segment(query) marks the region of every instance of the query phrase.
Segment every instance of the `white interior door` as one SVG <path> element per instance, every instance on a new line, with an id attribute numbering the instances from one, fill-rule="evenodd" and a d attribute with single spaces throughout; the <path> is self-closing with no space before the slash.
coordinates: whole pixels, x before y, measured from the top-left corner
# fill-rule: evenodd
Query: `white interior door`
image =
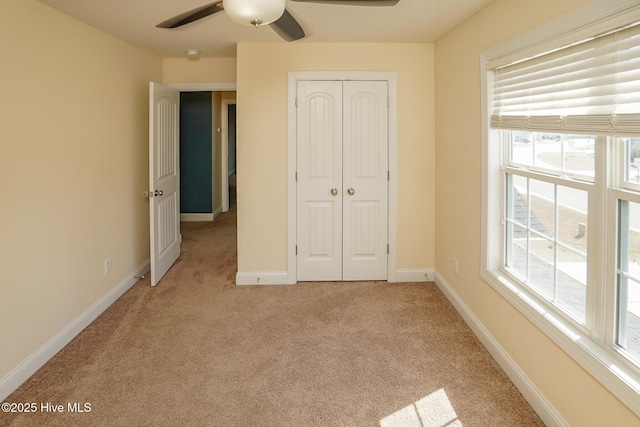
<path id="1" fill-rule="evenodd" d="M 179 93 L 180 91 L 151 82 L 150 87 L 150 112 L 149 116 L 150 124 L 149 155 L 150 187 L 150 251 L 151 285 L 155 286 L 170 268 L 180 255 L 179 192 Z"/>
<path id="2" fill-rule="evenodd" d="M 387 280 L 388 134 L 387 81 L 298 81 L 297 93 L 297 281 Z"/>

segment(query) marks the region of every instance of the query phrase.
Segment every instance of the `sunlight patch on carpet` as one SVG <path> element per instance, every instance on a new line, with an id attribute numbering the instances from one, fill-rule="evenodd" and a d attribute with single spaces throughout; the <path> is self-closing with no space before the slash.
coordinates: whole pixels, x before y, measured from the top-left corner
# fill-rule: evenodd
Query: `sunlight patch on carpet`
<path id="1" fill-rule="evenodd" d="M 441 389 L 417 401 L 382 419 L 380 422 L 380 427 L 463 427 L 444 389 Z"/>

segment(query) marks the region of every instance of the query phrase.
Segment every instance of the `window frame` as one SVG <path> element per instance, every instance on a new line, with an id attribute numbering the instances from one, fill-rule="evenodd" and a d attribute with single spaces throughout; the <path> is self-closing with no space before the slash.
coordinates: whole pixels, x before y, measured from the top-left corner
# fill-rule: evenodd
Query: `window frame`
<path id="1" fill-rule="evenodd" d="M 621 188 L 623 188 L 634 191 L 640 191 L 640 182 L 627 181 L 626 170 L 625 170 L 628 166 L 628 154 L 625 146 L 620 146 L 616 152 L 616 156 L 620 162 L 627 162 L 624 167 L 616 177 L 617 183 Z M 638 164 L 636 172 L 636 176 L 640 176 L 640 166 Z M 633 139 L 640 139 L 637 137 Z"/>
<path id="2" fill-rule="evenodd" d="M 549 309 L 545 301 L 518 284 L 517 280 L 502 268 L 505 235 L 503 219 L 506 187 L 502 178 L 506 173 L 503 166 L 509 154 L 502 144 L 495 145 L 495 129 L 491 129 L 490 88 L 493 82 L 490 69 L 517 61 L 621 27 L 640 20 L 640 6 L 636 1 L 628 0 L 615 2 L 602 0 L 543 26 L 485 51 L 480 56 L 481 99 L 483 159 L 481 277 L 586 370 L 635 413 L 640 417 L 640 369 L 621 355 L 615 344 L 614 322 L 615 316 L 616 281 L 611 275 L 612 268 L 605 270 L 604 263 L 589 262 L 588 282 L 604 284 L 597 286 L 588 286 L 585 329 L 580 327 L 563 316 Z M 617 221 L 606 220 L 617 213 L 617 199 L 611 196 L 617 191 L 638 190 L 625 187 L 618 167 L 616 176 L 606 169 L 607 162 L 612 162 L 620 156 L 620 144 L 596 143 L 596 174 L 594 194 L 589 199 L 589 235 L 606 235 L 608 240 L 589 238 L 588 255 L 594 259 L 607 259 L 607 265 L 617 266 Z M 596 205 L 602 207 L 598 218 L 592 218 L 591 212 L 597 212 Z"/>
<path id="3" fill-rule="evenodd" d="M 611 281 L 608 297 L 605 301 L 605 306 L 607 326 L 605 333 L 605 343 L 610 347 L 612 352 L 619 354 L 622 361 L 631 371 L 640 370 L 634 363 L 628 360 L 626 355 L 627 351 L 623 348 L 617 345 L 618 324 L 619 314 L 617 309 L 618 287 L 618 277 L 617 279 L 620 243 L 619 239 L 620 215 L 620 202 L 625 201 L 640 204 L 640 190 L 633 188 L 628 188 L 625 183 L 620 181 L 608 188 L 608 198 L 607 203 L 608 215 L 617 219 L 614 221 L 609 221 L 609 231 L 613 247 L 610 251 L 608 262 L 615 274 Z M 640 363 L 640 358 L 636 357 L 639 365 Z M 618 162 L 618 167 L 621 167 L 620 162 Z"/>

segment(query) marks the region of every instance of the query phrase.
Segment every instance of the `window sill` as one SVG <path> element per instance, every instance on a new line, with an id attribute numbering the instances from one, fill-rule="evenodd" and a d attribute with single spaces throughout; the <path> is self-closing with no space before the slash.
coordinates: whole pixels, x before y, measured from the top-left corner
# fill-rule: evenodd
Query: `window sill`
<path id="1" fill-rule="evenodd" d="M 581 331 L 545 308 L 534 295 L 511 281 L 499 271 L 488 270 L 481 273 L 482 278 L 571 357 L 582 367 L 602 384 L 636 414 L 640 417 L 640 375 L 620 361 L 613 351 L 604 348 L 593 341 Z"/>

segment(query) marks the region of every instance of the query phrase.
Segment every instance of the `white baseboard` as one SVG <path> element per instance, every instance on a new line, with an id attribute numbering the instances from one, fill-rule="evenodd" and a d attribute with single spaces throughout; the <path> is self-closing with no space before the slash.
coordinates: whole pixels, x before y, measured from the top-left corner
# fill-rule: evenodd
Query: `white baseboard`
<path id="1" fill-rule="evenodd" d="M 180 213 L 180 221 L 189 222 L 199 222 L 214 221 L 214 213 Z"/>
<path id="2" fill-rule="evenodd" d="M 434 275 L 434 271 L 431 267 L 427 269 L 397 269 L 395 281 L 398 282 L 428 282 L 433 281 Z"/>
<path id="3" fill-rule="evenodd" d="M 547 426 L 566 427 L 570 426 L 552 405 L 495 339 L 441 275 L 435 272 L 435 283 L 444 294 L 474 333 L 529 403 L 538 415 Z"/>
<path id="4" fill-rule="evenodd" d="M 13 392 L 65 346 L 138 281 L 140 277 L 148 273 L 150 268 L 149 260 L 146 260 L 140 267 L 119 283 L 84 312 L 16 367 L 0 380 L 0 401 L 2 401 Z"/>
<path id="5" fill-rule="evenodd" d="M 275 272 L 238 272 L 236 275 L 236 285 L 278 285 L 291 284 L 287 271 Z"/>
<path id="6" fill-rule="evenodd" d="M 212 215 L 214 220 L 222 214 L 223 212 L 222 206 L 221 206 L 215 210 Z"/>
<path id="7" fill-rule="evenodd" d="M 297 282 L 290 279 L 287 271 L 272 271 L 270 272 L 238 272 L 236 275 L 236 285 L 271 285 L 294 284 Z M 428 268 L 426 269 L 400 269 L 396 271 L 396 276 L 394 282 L 428 282 L 433 281 L 434 273 L 434 269 Z"/>

